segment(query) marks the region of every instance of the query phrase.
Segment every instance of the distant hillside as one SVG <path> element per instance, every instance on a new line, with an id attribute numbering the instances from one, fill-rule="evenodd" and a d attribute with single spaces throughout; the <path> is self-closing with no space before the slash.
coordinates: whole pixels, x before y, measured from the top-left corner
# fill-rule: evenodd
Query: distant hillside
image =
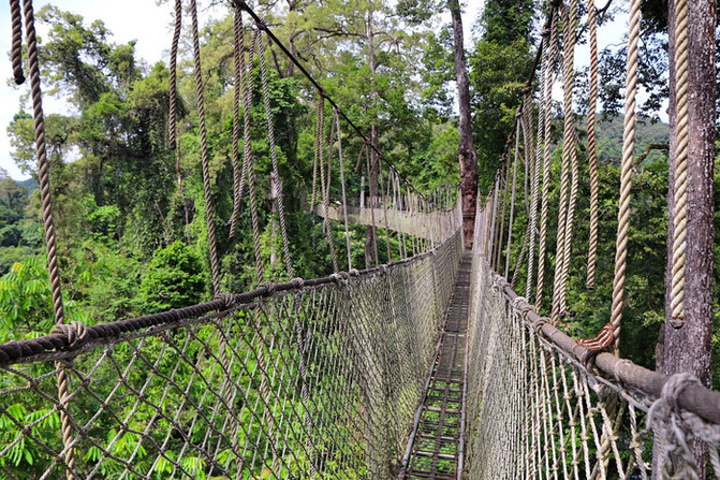
<path id="1" fill-rule="evenodd" d="M 620 115 L 612 119 L 603 120 L 598 116 L 597 131 L 597 137 L 598 157 L 600 161 L 619 161 L 622 155 L 623 133 L 623 119 Z M 668 144 L 669 125 L 661 122 L 653 123 L 646 117 L 639 117 L 637 126 L 636 135 L 635 156 L 640 155 L 649 144 Z M 667 159 L 667 152 L 656 150 L 649 154 L 643 163 L 647 164 Z"/>
<path id="2" fill-rule="evenodd" d="M 17 181 L 15 182 L 18 183 L 18 184 L 25 187 L 31 192 L 39 188 L 39 186 L 35 179 L 31 177 L 25 180 Z"/>

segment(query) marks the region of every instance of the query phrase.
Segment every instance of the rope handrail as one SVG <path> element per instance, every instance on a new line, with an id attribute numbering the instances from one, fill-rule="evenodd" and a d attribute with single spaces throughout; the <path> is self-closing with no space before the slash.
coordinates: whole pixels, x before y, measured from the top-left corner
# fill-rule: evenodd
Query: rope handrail
<path id="1" fill-rule="evenodd" d="M 505 278 L 500 277 L 504 280 L 501 292 L 509 304 L 522 313 L 529 326 L 541 331 L 547 341 L 570 356 L 584 366 L 591 360 L 600 372 L 615 380 L 621 382 L 624 388 L 635 389 L 657 399 L 662 395 L 663 387 L 670 379 L 670 377 L 638 365 L 626 359 L 622 359 L 608 352 L 599 352 L 582 347 L 571 337 L 534 311 L 534 307 L 514 291 L 511 285 Z M 720 393 L 698 384 L 687 386 L 678 397 L 678 407 L 693 413 L 710 422 L 720 424 Z M 493 272 L 487 267 L 486 275 L 501 276 Z"/>

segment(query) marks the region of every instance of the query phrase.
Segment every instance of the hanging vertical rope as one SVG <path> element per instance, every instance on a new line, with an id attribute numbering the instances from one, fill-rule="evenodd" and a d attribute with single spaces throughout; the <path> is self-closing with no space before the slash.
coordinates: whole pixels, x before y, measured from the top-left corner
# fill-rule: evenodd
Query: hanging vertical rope
<path id="1" fill-rule="evenodd" d="M 239 159 L 239 147 L 240 125 L 239 113 L 240 103 L 241 78 L 245 73 L 245 64 L 244 59 L 245 53 L 242 51 L 244 39 L 242 28 L 242 11 L 239 9 L 234 9 L 234 25 L 233 48 L 234 69 L 233 114 L 232 150 L 233 190 L 233 208 L 231 216 L 231 222 L 229 234 L 230 239 L 234 238 L 236 232 L 239 219 L 241 201 L 242 197 L 243 183 L 241 180 L 241 169 Z M 243 162 L 243 172 L 246 166 L 245 160 Z"/>
<path id="2" fill-rule="evenodd" d="M 534 268 L 534 262 L 537 225 L 537 214 L 539 198 L 539 185 L 540 169 L 542 154 L 542 136 L 544 116 L 545 90 L 546 71 L 547 65 L 543 58 L 538 88 L 539 95 L 538 104 L 538 118 L 536 134 L 536 141 L 534 161 L 534 166 L 531 183 L 531 196 L 529 226 L 530 234 L 529 238 L 528 271 L 527 275 L 525 296 L 529 303 L 532 303 L 532 292 Z M 548 49 L 549 23 L 545 24 L 542 36 L 542 41 L 543 57 Z M 532 128 L 532 119 L 530 114 L 527 117 L 528 128 Z M 528 103 L 531 97 L 528 95 Z"/>
<path id="3" fill-rule="evenodd" d="M 170 50 L 169 83 L 169 126 L 169 146 L 171 150 L 177 149 L 177 65 L 178 45 L 182 27 L 182 0 L 175 0 L 175 15 L 173 36 Z M 177 168 L 179 171 L 179 164 Z"/>
<path id="4" fill-rule="evenodd" d="M 513 168 L 511 201 L 509 216 L 508 233 L 506 254 L 504 275 L 507 280 L 510 268 L 510 258 L 512 238 L 512 233 L 514 217 L 515 202 L 517 171 L 517 167 L 519 152 L 519 142 L 521 123 L 522 110 L 519 110 L 516 119 L 516 132 Z M 523 107 L 530 108 L 526 103 Z"/>
<path id="5" fill-rule="evenodd" d="M 339 272 L 339 266 L 332 233 L 331 225 L 328 217 L 329 211 L 329 194 L 330 178 L 328 177 L 326 182 L 325 174 L 323 152 L 325 134 L 324 125 L 324 97 L 320 95 L 318 105 L 318 117 L 316 133 L 316 153 L 318 160 L 318 169 L 320 173 L 320 189 L 322 193 L 323 224 L 327 239 L 331 255 L 334 272 Z M 331 140 L 333 135 L 334 117 L 331 126 Z M 328 156 L 328 165 L 332 159 Z"/>
<path id="6" fill-rule="evenodd" d="M 251 90 L 252 78 L 252 52 L 254 48 L 255 37 L 253 37 L 253 43 L 250 50 L 250 63 L 249 68 L 243 64 L 244 55 L 241 54 L 241 69 L 247 68 L 248 72 L 240 76 L 241 81 L 243 108 L 243 152 L 244 158 L 243 162 L 247 165 L 248 190 L 250 199 L 251 221 L 252 226 L 256 276 L 256 280 L 258 284 L 263 282 L 264 276 L 260 246 L 260 238 L 259 219 L 257 207 L 255 183 L 254 160 L 252 154 L 250 131 L 250 112 L 252 104 Z M 244 47 L 244 42 L 242 34 L 240 37 L 240 43 L 241 53 Z M 244 180 L 241 177 L 241 186 Z"/>
<path id="7" fill-rule="evenodd" d="M 676 85 L 677 139 L 675 157 L 675 182 L 674 201 L 675 205 L 673 247 L 671 305 L 672 314 L 671 323 L 675 328 L 680 328 L 684 323 L 684 301 L 685 267 L 687 240 L 687 218 L 688 214 L 687 191 L 689 122 L 688 101 L 688 5 L 687 0 L 675 0 L 676 14 L 675 34 L 676 38 L 675 63 L 676 67 Z"/>
<path id="8" fill-rule="evenodd" d="M 384 223 L 385 227 L 387 259 L 387 263 L 392 262 L 392 255 L 390 245 L 390 231 L 387 213 L 387 202 L 389 197 L 390 185 L 390 172 L 389 170 L 386 176 L 386 183 L 385 194 L 382 200 Z M 382 175 L 380 175 L 381 181 L 380 179 L 381 189 L 382 187 Z"/>
<path id="9" fill-rule="evenodd" d="M 337 129 L 338 153 L 340 170 L 341 184 L 342 199 L 343 215 L 345 232 L 348 267 L 348 272 L 352 270 L 352 257 L 351 252 L 349 228 L 347 208 L 346 186 L 345 182 L 342 143 L 341 126 L 337 107 L 334 108 L 334 112 Z"/>
<path id="10" fill-rule="evenodd" d="M 545 74 L 545 95 L 546 101 L 544 113 L 544 122 L 542 192 L 540 234 L 538 252 L 538 272 L 536 292 L 536 307 L 539 311 L 543 299 L 547 234 L 547 228 L 549 208 L 550 166 L 551 145 L 550 141 L 552 121 L 552 89 L 554 81 L 554 60 L 558 39 L 558 30 L 557 25 L 558 13 L 557 8 L 553 7 L 551 14 L 549 47 L 547 50 Z"/>
<path id="11" fill-rule="evenodd" d="M 312 183 L 312 191 L 310 201 L 310 208 L 313 209 L 316 203 L 317 188 L 318 170 L 319 161 L 321 153 L 321 142 L 322 138 L 319 133 L 321 129 L 320 125 L 321 117 L 321 110 L 324 104 L 324 98 L 319 95 L 316 105 L 316 119 L 315 134 L 314 157 Z"/>
<path id="12" fill-rule="evenodd" d="M 204 97 L 204 90 L 202 76 L 196 0 L 191 0 L 190 4 L 195 74 L 195 79 L 198 114 L 198 126 L 199 130 L 204 193 L 208 238 L 213 289 L 214 296 L 220 295 L 219 274 L 219 268 L 215 236 L 214 213 L 212 201 L 209 168 L 209 156 L 205 120 Z"/>
<path id="13" fill-rule="evenodd" d="M 14 80 L 17 85 L 24 83 L 25 79 L 22 66 L 22 18 L 20 6 L 20 0 L 10 0 L 11 20 L 12 25 L 11 52 L 10 50 Z"/>
<path id="14" fill-rule="evenodd" d="M 33 107 L 33 116 L 35 140 L 45 236 L 47 260 L 56 330 L 65 327 L 64 309 L 57 255 L 57 245 L 50 187 L 49 168 L 45 139 L 45 132 L 40 73 L 36 33 L 34 22 L 34 12 L 32 0 L 24 0 L 23 8 L 26 25 L 26 35 L 31 94 Z M 68 380 L 64 362 L 55 361 L 58 390 L 58 396 L 61 408 L 60 413 L 62 434 L 64 450 L 64 459 L 66 466 L 66 477 L 70 480 L 75 480 L 76 461 L 73 448 L 73 434 L 69 408 Z"/>
<path id="15" fill-rule="evenodd" d="M 631 0 L 627 63 L 627 69 L 623 147 L 623 155 L 621 169 L 620 195 L 618 217 L 618 231 L 617 236 L 611 317 L 611 321 L 616 349 L 618 344 L 622 314 L 627 258 L 627 246 L 629 234 L 630 201 L 632 178 L 632 164 L 635 141 L 636 117 L 636 94 L 638 63 L 638 46 L 640 23 L 640 10 L 641 0 Z"/>
<path id="16" fill-rule="evenodd" d="M 596 117 L 598 86 L 598 57 L 596 15 L 595 0 L 589 0 L 588 7 L 588 22 L 590 49 L 590 73 L 588 123 L 587 127 L 590 194 L 590 225 L 586 289 L 594 289 L 598 236 L 598 202 L 599 192 L 596 139 Z"/>
<path id="17" fill-rule="evenodd" d="M 565 263 L 568 258 L 566 254 L 569 250 L 567 228 L 572 225 L 572 219 L 569 214 L 571 203 L 570 198 L 571 165 L 575 148 L 573 133 L 572 101 L 574 76 L 574 54 L 575 36 L 574 27 L 576 23 L 577 1 L 573 0 L 569 9 L 563 5 L 561 5 L 564 49 L 563 66 L 563 101 L 564 129 L 561 174 L 560 200 L 558 222 L 555 275 L 554 282 L 552 317 L 553 322 L 556 322 L 565 309 L 565 294 L 567 275 L 567 267 Z M 577 180 L 573 179 L 573 184 Z"/>
<path id="18" fill-rule="evenodd" d="M 510 163 L 507 158 L 504 159 L 505 167 L 502 179 L 502 193 L 501 204 L 502 204 L 500 216 L 500 228 L 497 233 L 498 235 L 496 253 L 495 259 L 493 263 L 496 272 L 500 272 L 501 259 L 504 245 L 503 240 L 505 229 L 505 218 L 506 214 L 508 189 L 509 183 Z"/>
<path id="19" fill-rule="evenodd" d="M 373 248 L 374 252 L 375 266 L 379 265 L 378 249 L 377 244 L 377 230 L 375 214 L 375 203 L 376 199 L 369 197 L 370 209 L 371 213 L 371 217 L 373 236 Z M 370 160 L 370 148 L 366 148 L 365 150 L 366 156 L 366 170 L 368 173 L 368 178 L 372 180 L 374 171 L 377 166 L 377 162 L 374 162 L 371 167 Z M 370 267 L 367 264 L 366 267 Z"/>
<path id="20" fill-rule="evenodd" d="M 175 0 L 174 25 L 174 29 L 170 52 L 169 81 L 169 98 L 168 131 L 169 148 L 175 151 L 175 164 L 177 180 L 177 193 L 180 198 L 182 191 L 182 182 L 181 159 L 177 136 L 178 135 L 177 116 L 177 103 L 178 99 L 177 88 L 177 61 L 179 40 L 182 28 L 182 0 Z M 188 222 L 186 212 L 186 223 Z"/>
<path id="21" fill-rule="evenodd" d="M 292 262 L 290 255 L 288 235 L 286 226 L 283 202 L 283 190 L 279 172 L 271 110 L 270 106 L 269 89 L 266 70 L 265 55 L 265 47 L 262 39 L 262 35 L 258 35 L 259 57 L 263 90 L 264 104 L 268 129 L 268 137 L 270 148 L 272 163 L 272 175 L 277 188 L 277 203 L 279 220 L 287 273 L 291 279 L 293 276 Z"/>

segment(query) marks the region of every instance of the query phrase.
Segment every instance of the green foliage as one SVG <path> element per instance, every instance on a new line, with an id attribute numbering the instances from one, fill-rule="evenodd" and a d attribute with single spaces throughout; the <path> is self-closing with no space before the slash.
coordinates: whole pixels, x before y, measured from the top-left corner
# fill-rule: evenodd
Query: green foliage
<path id="1" fill-rule="evenodd" d="M 470 80 L 473 90 L 472 106 L 474 113 L 473 122 L 480 174 L 480 192 L 488 190 L 494 179 L 494 175 L 505 149 L 506 140 L 513 130 L 516 112 L 522 100 L 522 91 L 531 60 L 527 42 L 523 38 L 519 38 L 506 45 L 484 40 L 478 43 L 469 60 L 471 69 Z"/>
<path id="2" fill-rule="evenodd" d="M 158 249 L 153 256 L 148 266 L 148 270 L 140 286 L 140 293 L 143 299 L 145 312 L 152 313 L 199 303 L 203 296 L 206 279 L 201 260 L 195 251 L 181 241 L 176 241 L 167 247 Z"/>

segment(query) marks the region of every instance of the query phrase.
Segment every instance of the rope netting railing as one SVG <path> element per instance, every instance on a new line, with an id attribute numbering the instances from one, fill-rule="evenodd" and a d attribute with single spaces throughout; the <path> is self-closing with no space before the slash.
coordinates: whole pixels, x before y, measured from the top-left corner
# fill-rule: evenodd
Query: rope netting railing
<path id="1" fill-rule="evenodd" d="M 469 341 L 466 456 L 467 478 L 477 479 L 488 478 L 650 478 L 654 444 L 662 437 L 663 464 L 659 471 L 663 478 L 699 478 L 690 444 L 697 438 L 706 446 L 711 467 L 717 477 L 720 473 L 720 393 L 708 390 L 688 373 L 668 377 L 607 353 L 588 350 L 554 326 L 549 318 L 539 316 L 525 298 L 517 295 L 504 277 L 494 272 L 484 256 L 483 224 L 488 217 L 482 209 L 478 214 L 473 254 Z"/>
<path id="2" fill-rule="evenodd" d="M 591 0 L 583 14 L 576 0 L 551 3 L 530 80 L 526 82 L 516 122 L 490 191 L 483 202 L 478 198 L 473 250 L 466 409 L 465 478 L 624 478 L 700 478 L 720 476 L 720 392 L 711 391 L 694 375 L 684 372 L 667 376 L 620 357 L 621 324 L 628 299 L 625 291 L 633 216 L 632 182 L 637 170 L 635 163 L 636 109 L 640 24 L 640 1 L 630 1 L 622 155 L 620 169 L 612 289 L 604 300 L 610 308 L 593 314 L 605 324 L 593 338 L 573 339 L 563 331 L 580 322 L 571 316 L 576 306 L 569 303 L 570 276 L 579 274 L 571 265 L 585 171 L 589 180 L 587 274 L 582 283 L 592 290 L 599 282 L 600 251 L 598 247 L 599 187 L 595 116 L 597 105 L 598 64 L 597 9 Z M 683 120 L 678 115 L 678 143 L 676 147 L 676 210 L 671 283 L 672 327 L 682 329 L 687 229 L 684 198 L 687 180 L 687 134 Z M 587 116 L 587 144 L 583 143 L 573 105 L 575 99 L 575 50 L 586 24 L 590 47 L 590 110 Z M 563 100 L 558 124 L 563 136 L 557 145 L 552 135 L 552 105 L 554 87 L 561 79 Z M 676 100 L 678 109 L 687 102 L 686 54 L 677 53 L 678 85 Z M 532 84 L 535 69 L 540 71 L 537 91 Z M 685 14 L 685 1 L 676 0 L 677 9 Z M 526 293 L 523 298 L 514 291 L 516 283 Z M 677 32 L 679 46 L 688 32 Z M 687 29 L 686 17 L 676 27 Z M 554 255 L 547 254 L 554 241 Z M 557 220 L 549 218 L 554 209 Z"/>
<path id="3" fill-rule="evenodd" d="M 416 411 L 424 397 L 426 378 L 436 351 L 444 312 L 450 300 L 463 248 L 460 206 L 450 189 L 429 197 L 417 190 L 379 151 L 244 2 L 233 2 L 233 40 L 234 80 L 232 128 L 233 211 L 228 223 L 230 240 L 238 237 L 240 205 L 247 200 L 250 210 L 257 289 L 241 294 L 222 293 L 204 106 L 204 88 L 197 1 L 175 1 L 175 26 L 171 54 L 169 146 L 181 161 L 177 111 L 177 49 L 184 14 L 189 16 L 208 252 L 214 301 L 141 317 L 89 326 L 64 320 L 44 137 L 39 69 L 31 0 L 25 0 L 20 13 L 18 0 L 13 0 L 13 63 L 21 58 L 22 14 L 25 21 L 49 267 L 57 327 L 47 336 L 0 344 L 0 479 L 260 478 L 391 478 L 400 468 Z M 318 96 L 311 209 L 317 202 L 335 274 L 306 281 L 293 276 L 266 67 L 266 48 L 272 41 L 307 77 Z M 288 283 L 267 283 L 261 252 L 260 193 L 250 116 L 256 72 L 256 55 L 271 168 L 272 229 L 279 227 Z M 358 164 L 365 153 L 366 173 L 374 186 L 366 198 L 362 179 L 360 207 L 348 210 L 348 194 L 357 195 L 357 182 L 346 182 L 340 119 L 362 142 Z M 359 271 L 353 268 L 349 226 L 350 222 L 374 227 L 374 268 Z M 344 223 L 347 272 L 339 272 L 342 249 L 335 246 L 332 220 Z M 386 265 L 379 265 L 378 245 L 384 236 Z M 325 110 L 329 102 L 331 115 L 326 129 Z M 243 24 L 243 11 L 251 17 L 251 25 Z M 15 78 L 21 83 L 22 67 L 17 66 Z M 178 190 L 183 188 L 178 162 Z"/>
<path id="4" fill-rule="evenodd" d="M 84 328 L 72 335 L 56 335 L 0 345 L 0 478 L 61 478 L 67 473 L 77 478 L 390 478 L 401 461 L 417 406 L 424 393 L 425 377 L 434 354 L 441 320 L 450 297 L 463 247 L 460 230 L 435 249 L 412 259 L 364 271 L 278 285 L 265 284 L 251 292 L 237 295 L 223 294 L 213 302 L 134 319 Z M 67 373 L 68 390 L 66 402 L 58 400 L 56 375 L 61 368 Z M 59 427 L 61 413 L 70 421 L 70 440 L 64 444 Z M 66 461 L 69 450 L 75 455 L 73 466 Z"/>

